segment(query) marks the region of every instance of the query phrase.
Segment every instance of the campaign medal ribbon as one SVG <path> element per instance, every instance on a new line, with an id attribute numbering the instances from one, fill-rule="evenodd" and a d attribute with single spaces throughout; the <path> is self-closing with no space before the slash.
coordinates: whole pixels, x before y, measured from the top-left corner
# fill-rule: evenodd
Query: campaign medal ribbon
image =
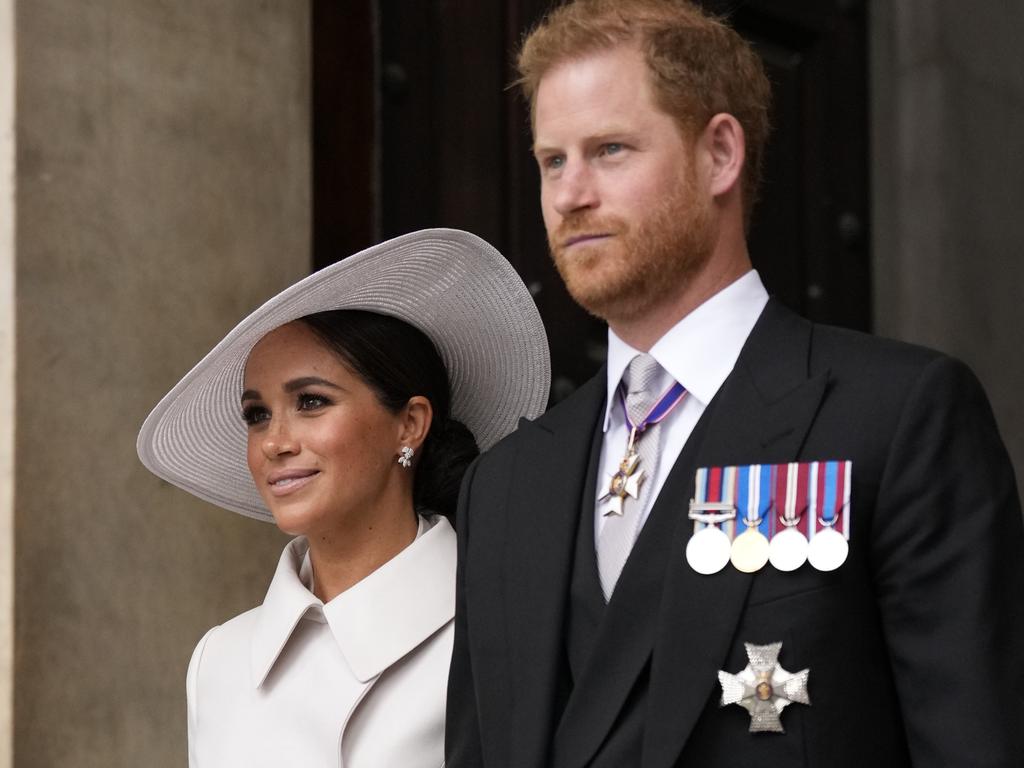
<path id="1" fill-rule="evenodd" d="M 769 557 L 771 564 L 778 570 L 786 572 L 797 570 L 807 559 L 808 540 L 799 527 L 807 507 L 807 478 L 810 464 L 791 463 L 775 466 L 775 508 L 778 513 L 779 502 L 782 501 L 782 514 L 776 514 L 776 522 L 783 527 L 771 537 Z"/>
<path id="2" fill-rule="evenodd" d="M 718 572 L 730 562 L 731 542 L 729 534 L 719 526 L 732 523 L 736 517 L 735 494 L 735 480 L 737 467 L 713 467 L 697 469 L 695 484 L 695 497 L 691 501 L 688 515 L 694 522 L 695 530 L 686 547 L 686 560 L 693 570 L 703 575 L 710 575 Z"/>
<path id="3" fill-rule="evenodd" d="M 629 434 L 625 456 L 620 463 L 618 471 L 611 476 L 607 491 L 598 499 L 599 503 L 609 503 L 604 515 L 623 515 L 626 497 L 638 500 L 641 485 L 648 476 L 644 468 L 638 468 L 640 458 L 636 448 L 637 441 L 648 427 L 661 422 L 682 401 L 686 394 L 685 388 L 676 381 L 652 407 L 646 416 L 634 425 L 631 421 L 626 406 L 624 388 L 621 384 L 618 391 L 626 424 Z"/>
<path id="4" fill-rule="evenodd" d="M 849 547 L 848 540 L 850 529 L 850 506 L 852 462 L 827 461 L 821 463 L 819 485 L 821 516 L 815 515 L 811 522 L 813 534 L 809 545 L 807 557 L 812 566 L 819 571 L 833 571 L 844 563 L 848 555 Z M 837 530 L 845 518 L 845 524 Z"/>
<path id="5" fill-rule="evenodd" d="M 762 508 L 762 488 L 769 492 L 763 497 L 770 503 L 771 465 L 750 465 L 738 467 L 736 499 L 737 503 L 737 518 L 742 520 L 745 530 L 731 541 L 730 559 L 734 567 L 741 572 L 750 573 L 758 571 L 768 562 L 770 545 L 768 540 L 761 528 L 767 528 L 766 508 Z"/>

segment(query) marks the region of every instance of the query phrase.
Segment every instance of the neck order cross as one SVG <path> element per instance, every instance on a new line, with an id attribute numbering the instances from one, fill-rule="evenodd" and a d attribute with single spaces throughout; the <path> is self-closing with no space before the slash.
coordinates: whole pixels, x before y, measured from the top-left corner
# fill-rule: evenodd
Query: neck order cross
<path id="1" fill-rule="evenodd" d="M 648 468 L 638 467 L 641 461 L 636 445 L 648 428 L 662 421 L 686 396 L 686 389 L 676 381 L 653 405 L 647 388 L 661 368 L 651 355 L 638 355 L 630 364 L 630 387 L 627 394 L 625 384 L 620 385 L 618 392 L 627 428 L 629 432 L 625 454 L 617 472 L 611 477 L 607 492 L 598 500 L 602 503 L 609 502 L 609 508 L 604 515 L 623 515 L 626 498 L 639 499 L 640 487 L 646 478 Z"/>

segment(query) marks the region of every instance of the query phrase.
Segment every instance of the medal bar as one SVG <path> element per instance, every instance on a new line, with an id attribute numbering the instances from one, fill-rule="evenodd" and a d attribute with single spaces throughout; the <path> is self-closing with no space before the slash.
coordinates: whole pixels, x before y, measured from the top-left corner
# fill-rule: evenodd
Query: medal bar
<path id="1" fill-rule="evenodd" d="M 689 501 L 688 518 L 694 522 L 694 531 L 686 547 L 687 561 L 695 571 L 707 575 L 718 572 L 728 563 L 741 572 L 754 573 L 769 563 L 778 570 L 786 572 L 798 569 L 807 561 L 818 571 L 831 571 L 841 566 L 848 557 L 849 544 L 852 461 L 821 461 L 768 465 L 752 465 L 699 468 L 696 473 L 694 497 Z"/>

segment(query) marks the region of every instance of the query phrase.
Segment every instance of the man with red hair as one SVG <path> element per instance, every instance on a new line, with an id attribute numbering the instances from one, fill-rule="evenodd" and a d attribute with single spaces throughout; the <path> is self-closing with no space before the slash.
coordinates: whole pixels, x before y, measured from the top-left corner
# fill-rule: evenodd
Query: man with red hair
<path id="1" fill-rule="evenodd" d="M 579 0 L 554 10 L 525 41 L 519 55 L 520 83 L 530 103 L 543 215 L 555 264 L 575 300 L 609 324 L 608 365 L 578 392 L 492 449 L 466 475 L 458 518 L 460 555 L 455 649 L 449 688 L 447 768 L 805 766 L 1011 766 L 1024 754 L 1024 564 L 1024 528 L 1013 473 L 983 392 L 966 366 L 937 352 L 806 322 L 769 298 L 751 263 L 745 239 L 768 128 L 769 86 L 756 54 L 731 28 L 682 0 Z"/>

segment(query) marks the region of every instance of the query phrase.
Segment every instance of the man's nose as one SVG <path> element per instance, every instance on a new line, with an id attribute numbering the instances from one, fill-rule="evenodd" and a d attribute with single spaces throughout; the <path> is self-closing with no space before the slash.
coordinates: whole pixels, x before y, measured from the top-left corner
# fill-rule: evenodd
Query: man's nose
<path id="1" fill-rule="evenodd" d="M 598 205 L 599 199 L 596 181 L 592 171 L 585 163 L 577 161 L 567 161 L 562 173 L 557 181 L 553 193 L 552 202 L 555 209 L 560 215 L 566 216 L 580 210 L 594 208 Z"/>

